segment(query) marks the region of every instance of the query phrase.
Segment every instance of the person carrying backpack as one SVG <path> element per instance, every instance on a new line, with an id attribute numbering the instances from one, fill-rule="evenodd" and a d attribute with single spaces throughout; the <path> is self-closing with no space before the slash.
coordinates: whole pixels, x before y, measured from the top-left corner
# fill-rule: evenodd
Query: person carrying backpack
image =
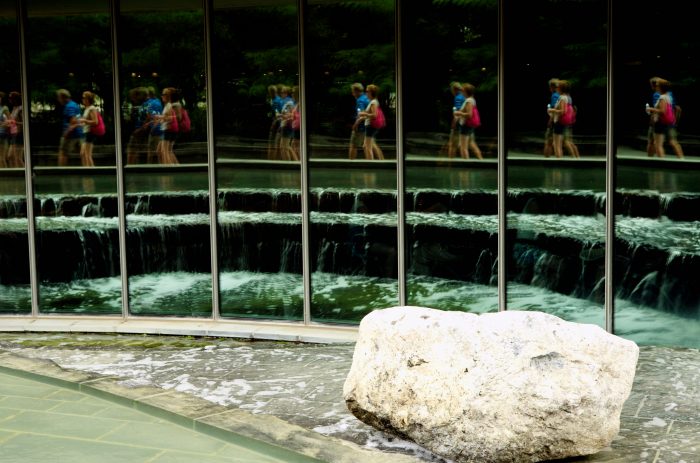
<path id="1" fill-rule="evenodd" d="M 460 156 L 464 159 L 469 159 L 469 150 L 471 149 L 477 159 L 483 159 L 482 153 L 475 141 L 475 129 L 481 126 L 480 116 L 474 96 L 475 90 L 475 86 L 466 82 L 463 86 L 463 92 L 466 98 L 460 110 L 454 113 L 458 117 L 459 133 L 459 144 Z"/>
<path id="2" fill-rule="evenodd" d="M 359 114 L 364 119 L 365 127 L 365 133 L 364 150 L 366 159 L 376 159 L 383 160 L 384 156 L 382 151 L 376 141 L 376 136 L 379 131 L 385 127 L 386 123 L 383 111 L 378 100 L 379 87 L 374 84 L 369 84 L 366 89 L 367 96 L 370 101 L 366 109 Z"/>
<path id="3" fill-rule="evenodd" d="M 569 154 L 574 158 L 580 158 L 578 149 L 573 142 L 572 129 L 576 121 L 576 109 L 569 93 L 570 89 L 570 83 L 565 80 L 560 80 L 558 85 L 560 96 L 555 108 L 548 109 L 548 113 L 553 116 L 553 140 L 555 157 L 559 158 L 563 158 L 563 149 L 565 146 Z"/>
<path id="4" fill-rule="evenodd" d="M 95 94 L 89 91 L 85 91 L 82 95 L 82 101 L 85 108 L 82 116 L 78 121 L 82 128 L 83 138 L 80 148 L 81 166 L 91 167 L 95 166 L 93 158 L 93 148 L 95 140 L 105 134 L 105 125 L 100 110 L 94 105 L 95 101 Z"/>

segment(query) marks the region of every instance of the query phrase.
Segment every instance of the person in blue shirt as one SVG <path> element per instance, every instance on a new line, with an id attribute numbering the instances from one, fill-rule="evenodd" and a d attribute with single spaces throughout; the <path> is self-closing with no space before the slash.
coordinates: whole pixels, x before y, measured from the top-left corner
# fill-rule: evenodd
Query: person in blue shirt
<path id="1" fill-rule="evenodd" d="M 59 89 L 56 93 L 57 101 L 62 107 L 62 129 L 58 153 L 58 166 L 66 166 L 68 163 L 68 155 L 74 153 L 80 153 L 80 147 L 83 136 L 82 128 L 78 120 L 81 116 L 81 111 L 80 106 L 71 99 L 71 95 L 69 91 L 65 89 Z"/>
<path id="2" fill-rule="evenodd" d="M 146 121 L 147 113 L 145 105 L 145 101 L 147 97 L 147 90 L 143 87 L 137 87 L 129 90 L 129 97 L 132 105 L 131 112 L 131 120 L 133 125 L 133 129 L 127 144 L 127 164 L 134 164 L 141 163 L 143 154 L 147 152 L 147 141 L 148 133 L 144 126 Z"/>
<path id="3" fill-rule="evenodd" d="M 651 102 L 647 104 L 647 112 L 650 116 L 649 120 L 649 124 L 647 132 L 647 153 L 650 158 L 656 155 L 656 149 L 654 139 L 654 125 L 656 118 L 655 113 L 649 110 L 649 108 L 656 108 L 660 95 L 658 88 L 658 82 L 664 79 L 656 76 L 650 78 L 649 81 L 650 86 L 653 93 L 651 98 Z"/>
<path id="4" fill-rule="evenodd" d="M 148 132 L 148 140 L 147 142 L 148 148 L 147 163 L 158 163 L 158 149 L 162 136 L 161 123 L 157 120 L 163 111 L 163 105 L 161 101 L 158 97 L 154 87 L 147 87 L 147 100 L 142 104 L 145 108 L 144 114 L 145 118 L 144 127 Z"/>
<path id="5" fill-rule="evenodd" d="M 553 135 L 554 119 L 548 110 L 548 119 L 544 139 L 544 156 L 549 157 L 554 154 Z M 559 80 L 555 78 L 551 78 L 548 83 L 550 92 L 550 100 L 547 109 L 551 109 L 556 108 L 561 94 L 558 92 L 559 84 Z"/>
<path id="6" fill-rule="evenodd" d="M 459 129 L 458 125 L 459 117 L 455 116 L 455 112 L 460 111 L 466 100 L 466 98 L 463 92 L 463 86 L 460 82 L 454 81 L 450 83 L 450 89 L 453 96 L 453 102 L 451 110 L 452 114 L 451 125 L 448 143 L 448 157 L 452 159 L 459 148 Z"/>
<path id="7" fill-rule="evenodd" d="M 678 158 L 684 159 L 683 149 L 677 139 L 677 132 L 676 128 L 678 119 L 680 116 L 681 108 L 677 105 L 671 89 L 671 82 L 659 77 L 654 77 L 650 79 L 650 83 L 655 91 L 652 96 L 652 106 L 647 106 L 646 111 L 650 116 L 650 124 L 648 132 L 647 155 L 652 156 L 665 157 L 663 144 L 666 139 Z M 660 116 L 670 104 L 674 120 L 670 123 L 661 120 Z"/>
<path id="8" fill-rule="evenodd" d="M 282 97 L 282 108 L 280 112 L 280 131 L 281 135 L 279 145 L 280 153 L 280 158 L 287 161 L 294 160 L 294 155 L 292 145 L 294 134 L 294 130 L 292 126 L 294 113 L 293 112 L 296 106 L 296 102 L 293 95 L 294 87 L 284 86 L 281 93 Z"/>
<path id="9" fill-rule="evenodd" d="M 358 149 L 364 147 L 365 129 L 364 119 L 360 118 L 360 113 L 364 111 L 368 106 L 370 101 L 365 93 L 363 85 L 360 83 L 353 83 L 351 86 L 351 92 L 355 100 L 355 112 L 354 110 L 355 119 L 352 128 L 349 147 L 349 159 L 356 159 Z"/>

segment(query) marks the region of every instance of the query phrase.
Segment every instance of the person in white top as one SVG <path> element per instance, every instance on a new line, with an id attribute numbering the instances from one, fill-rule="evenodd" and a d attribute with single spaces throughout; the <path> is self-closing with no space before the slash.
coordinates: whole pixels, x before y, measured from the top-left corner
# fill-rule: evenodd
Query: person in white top
<path id="1" fill-rule="evenodd" d="M 0 168 L 8 167 L 8 159 L 9 135 L 7 121 L 10 116 L 10 112 L 8 108 L 5 104 L 6 99 L 6 95 L 4 92 L 0 92 Z"/>
<path id="2" fill-rule="evenodd" d="M 359 116 L 364 119 L 365 129 L 364 151 L 366 159 L 370 160 L 374 159 L 383 160 L 384 156 L 382 151 L 376 141 L 376 137 L 378 129 L 372 126 L 372 120 L 376 118 L 379 110 L 379 102 L 378 100 L 379 86 L 371 84 L 366 87 L 367 98 L 368 97 L 370 101 L 365 111 L 360 112 Z"/>
<path id="3" fill-rule="evenodd" d="M 563 158 L 563 149 L 566 148 L 572 158 L 580 158 L 578 149 L 573 140 L 572 130 L 573 122 L 566 121 L 564 115 L 567 110 L 575 111 L 569 92 L 570 90 L 570 82 L 566 80 L 559 80 L 559 90 L 560 96 L 555 108 L 548 109 L 548 113 L 553 119 L 553 145 L 555 157 L 559 158 Z"/>
<path id="4" fill-rule="evenodd" d="M 12 110 L 9 117 L 5 123 L 9 134 L 9 148 L 7 156 L 7 167 L 25 167 L 24 159 L 23 136 L 23 115 L 22 98 L 21 93 L 14 91 L 9 94 L 9 100 Z"/>
<path id="5" fill-rule="evenodd" d="M 172 87 L 166 87 L 161 94 L 164 106 L 161 116 L 156 116 L 162 133 L 160 142 L 157 149 L 159 164 L 180 164 L 174 152 L 174 144 L 177 139 L 179 131 L 178 123 L 180 118 L 181 103 L 180 102 L 180 94 L 178 90 Z"/>
<path id="6" fill-rule="evenodd" d="M 92 132 L 92 128 L 98 124 L 98 116 L 96 112 L 100 110 L 94 106 L 95 100 L 95 94 L 89 91 L 85 91 L 82 95 L 82 103 L 85 108 L 82 116 L 78 121 L 82 128 L 84 139 L 80 149 L 81 165 L 85 167 L 91 167 L 95 166 L 93 158 L 93 145 L 96 137 Z"/>
<path id="7" fill-rule="evenodd" d="M 459 138 L 459 147 L 461 159 L 470 159 L 469 151 L 470 149 L 477 159 L 483 159 L 482 153 L 475 141 L 475 127 L 466 122 L 472 119 L 475 115 L 477 105 L 474 96 L 475 86 L 469 83 L 463 84 L 463 93 L 466 98 L 462 106 L 459 110 L 454 112 L 456 116 L 460 135 Z"/>

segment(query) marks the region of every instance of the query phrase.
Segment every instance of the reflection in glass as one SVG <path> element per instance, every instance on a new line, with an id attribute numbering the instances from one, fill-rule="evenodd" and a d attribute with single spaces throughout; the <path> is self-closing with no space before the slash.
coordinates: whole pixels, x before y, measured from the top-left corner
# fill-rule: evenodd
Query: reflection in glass
<path id="1" fill-rule="evenodd" d="M 27 313 L 31 311 L 31 290 L 29 284 L 29 259 L 24 166 L 24 152 L 22 140 L 23 116 L 20 88 L 20 68 L 16 5 L 14 1 L 0 1 L 0 28 L 4 35 L 3 45 L 0 49 L 0 314 L 15 313 Z"/>
<path id="2" fill-rule="evenodd" d="M 669 29 L 663 42 L 644 34 L 633 37 L 620 34 L 616 47 L 616 54 L 619 65 L 616 76 L 615 96 L 617 149 L 615 206 L 616 240 L 614 261 L 615 305 L 615 332 L 642 344 L 668 345 L 700 347 L 700 287 L 696 281 L 700 265 L 700 237 L 698 233 L 700 190 L 698 179 L 698 116 L 693 109 L 700 106 L 700 88 L 696 80 L 700 42 L 694 31 L 696 19 L 687 3 L 675 1 L 664 4 L 664 15 L 675 18 L 674 27 Z M 644 20 L 658 5 L 646 0 L 618 16 L 619 29 L 630 28 Z M 665 108 L 670 109 L 671 120 L 665 120 Z"/>
<path id="3" fill-rule="evenodd" d="M 126 163 L 125 173 L 127 241 L 127 265 L 129 276 L 130 310 L 134 315 L 210 316 L 212 300 L 210 238 L 204 61 L 204 23 L 202 3 L 194 0 L 174 3 L 127 0 L 120 2 L 119 35 L 122 112 L 122 138 Z"/>
<path id="4" fill-rule="evenodd" d="M 406 194 L 407 300 L 409 304 L 452 310 L 479 312 L 497 310 L 497 242 L 498 230 L 497 207 L 497 48 L 498 6 L 496 1 L 465 5 L 458 2 L 422 1 L 404 3 L 406 21 L 404 33 L 404 125 L 406 133 Z"/>
<path id="5" fill-rule="evenodd" d="M 44 0 L 27 1 L 27 46 L 31 111 L 29 116 L 36 199 L 35 204 L 40 310 L 44 312 L 81 313 L 121 313 L 121 284 L 119 266 L 118 225 L 116 207 L 116 184 L 113 124 L 110 116 L 113 112 L 111 66 L 110 15 L 107 1 L 81 1 L 65 6 Z M 99 120 L 103 123 L 104 131 L 100 131 Z"/>
<path id="6" fill-rule="evenodd" d="M 297 23 L 297 2 L 292 0 L 261 2 L 261 6 L 239 6 L 239 1 L 217 0 L 214 4 L 214 80 L 218 190 L 219 259 L 221 296 L 220 300 L 222 316 L 301 319 L 303 310 L 303 292 L 301 238 L 301 207 L 299 149 L 299 119 Z"/>
<path id="7" fill-rule="evenodd" d="M 307 11 L 306 71 L 307 75 L 310 206 L 311 216 L 312 318 L 323 321 L 357 322 L 370 310 L 398 304 L 397 247 L 395 115 L 394 2 L 389 0 L 373 0 L 359 2 L 311 1 Z M 366 96 L 366 104 L 358 101 L 363 91 Z"/>
<path id="8" fill-rule="evenodd" d="M 509 75 L 518 76 L 509 80 L 505 90 L 508 161 L 507 209 L 508 309 L 542 310 L 572 321 L 604 325 L 605 185 L 606 86 L 606 40 L 607 2 L 603 0 L 565 1 L 557 2 L 541 1 L 511 2 L 505 6 L 505 67 Z"/>

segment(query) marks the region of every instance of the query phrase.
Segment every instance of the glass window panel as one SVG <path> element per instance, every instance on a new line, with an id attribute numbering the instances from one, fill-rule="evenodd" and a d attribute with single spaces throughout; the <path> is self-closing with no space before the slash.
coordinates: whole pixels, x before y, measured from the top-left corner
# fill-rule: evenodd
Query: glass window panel
<path id="1" fill-rule="evenodd" d="M 194 0 L 170 2 L 125 0 L 120 3 L 119 36 L 123 139 L 125 166 L 126 212 L 130 309 L 133 314 L 143 315 L 210 316 L 212 300 L 205 87 L 204 22 L 202 2 Z"/>
<path id="2" fill-rule="evenodd" d="M 110 23 L 108 1 L 75 1 L 67 5 L 41 0 L 27 1 L 28 26 L 27 32 L 28 75 L 31 107 L 29 116 L 36 200 L 35 204 L 40 311 L 48 313 L 121 313 L 121 305 L 115 159 L 114 145 Z M 100 136 L 93 131 L 102 118 L 106 132 Z"/>
<path id="3" fill-rule="evenodd" d="M 508 2 L 505 6 L 505 70 L 510 77 L 505 90 L 508 161 L 507 209 L 508 307 L 512 309 L 545 311 L 571 321 L 603 325 L 605 228 L 604 208 L 605 180 L 607 2 L 603 0 L 539 0 L 524 2 Z M 575 124 L 568 120 L 567 108 L 577 109 Z M 550 91 L 549 81 L 557 78 L 556 95 Z"/>
<path id="4" fill-rule="evenodd" d="M 695 16 L 689 3 L 675 1 L 664 3 L 663 15 L 674 19 L 674 27 L 664 29 L 664 41 L 654 34 L 616 34 L 615 114 L 617 157 L 615 204 L 616 234 L 614 269 L 615 293 L 615 332 L 642 344 L 700 347 L 700 287 L 696 281 L 700 266 L 700 238 L 698 234 L 700 217 L 700 184 L 697 180 L 700 131 L 700 118 L 694 109 L 700 106 L 700 84 L 696 81 L 700 64 L 700 39 L 694 31 Z M 650 11 L 656 11 L 658 4 L 645 0 L 617 17 L 614 28 L 627 31 L 648 20 Z M 659 111 L 667 106 L 680 111 L 676 124 L 670 124 L 659 117 Z M 646 104 L 654 110 L 647 115 Z"/>
<path id="5" fill-rule="evenodd" d="M 475 312 L 498 310 L 497 277 L 498 232 L 497 199 L 497 96 L 498 4 L 496 0 L 472 3 L 422 0 L 405 2 L 404 55 L 404 129 L 406 133 L 405 171 L 406 201 L 407 302 L 412 305 Z M 477 111 L 481 125 L 475 127 Z"/>
<path id="6" fill-rule="evenodd" d="M 309 173 L 311 214 L 312 318 L 321 321 L 357 322 L 370 310 L 397 305 L 397 248 L 395 115 L 394 0 L 366 0 L 351 2 L 329 1 L 309 1 L 307 18 L 306 57 L 310 162 Z M 375 128 L 370 121 L 378 119 L 379 108 L 385 114 L 386 126 Z M 351 87 L 355 82 L 362 85 L 354 95 Z"/>
<path id="7" fill-rule="evenodd" d="M 0 314 L 17 313 L 27 313 L 31 311 L 31 290 L 29 284 L 28 226 L 26 212 L 26 192 L 24 163 L 25 157 L 22 138 L 22 127 L 23 116 L 20 89 L 20 66 L 16 1 L 0 1 L 0 28 L 4 33 L 4 45 L 0 49 Z"/>
<path id="8" fill-rule="evenodd" d="M 242 6 L 239 2 L 222 0 L 214 2 L 214 48 L 216 145 L 218 188 L 219 257 L 222 316 L 282 319 L 303 319 L 303 290 L 301 234 L 301 205 L 299 147 L 299 127 L 293 124 L 294 114 L 298 114 L 298 14 L 295 0 L 255 1 Z"/>

